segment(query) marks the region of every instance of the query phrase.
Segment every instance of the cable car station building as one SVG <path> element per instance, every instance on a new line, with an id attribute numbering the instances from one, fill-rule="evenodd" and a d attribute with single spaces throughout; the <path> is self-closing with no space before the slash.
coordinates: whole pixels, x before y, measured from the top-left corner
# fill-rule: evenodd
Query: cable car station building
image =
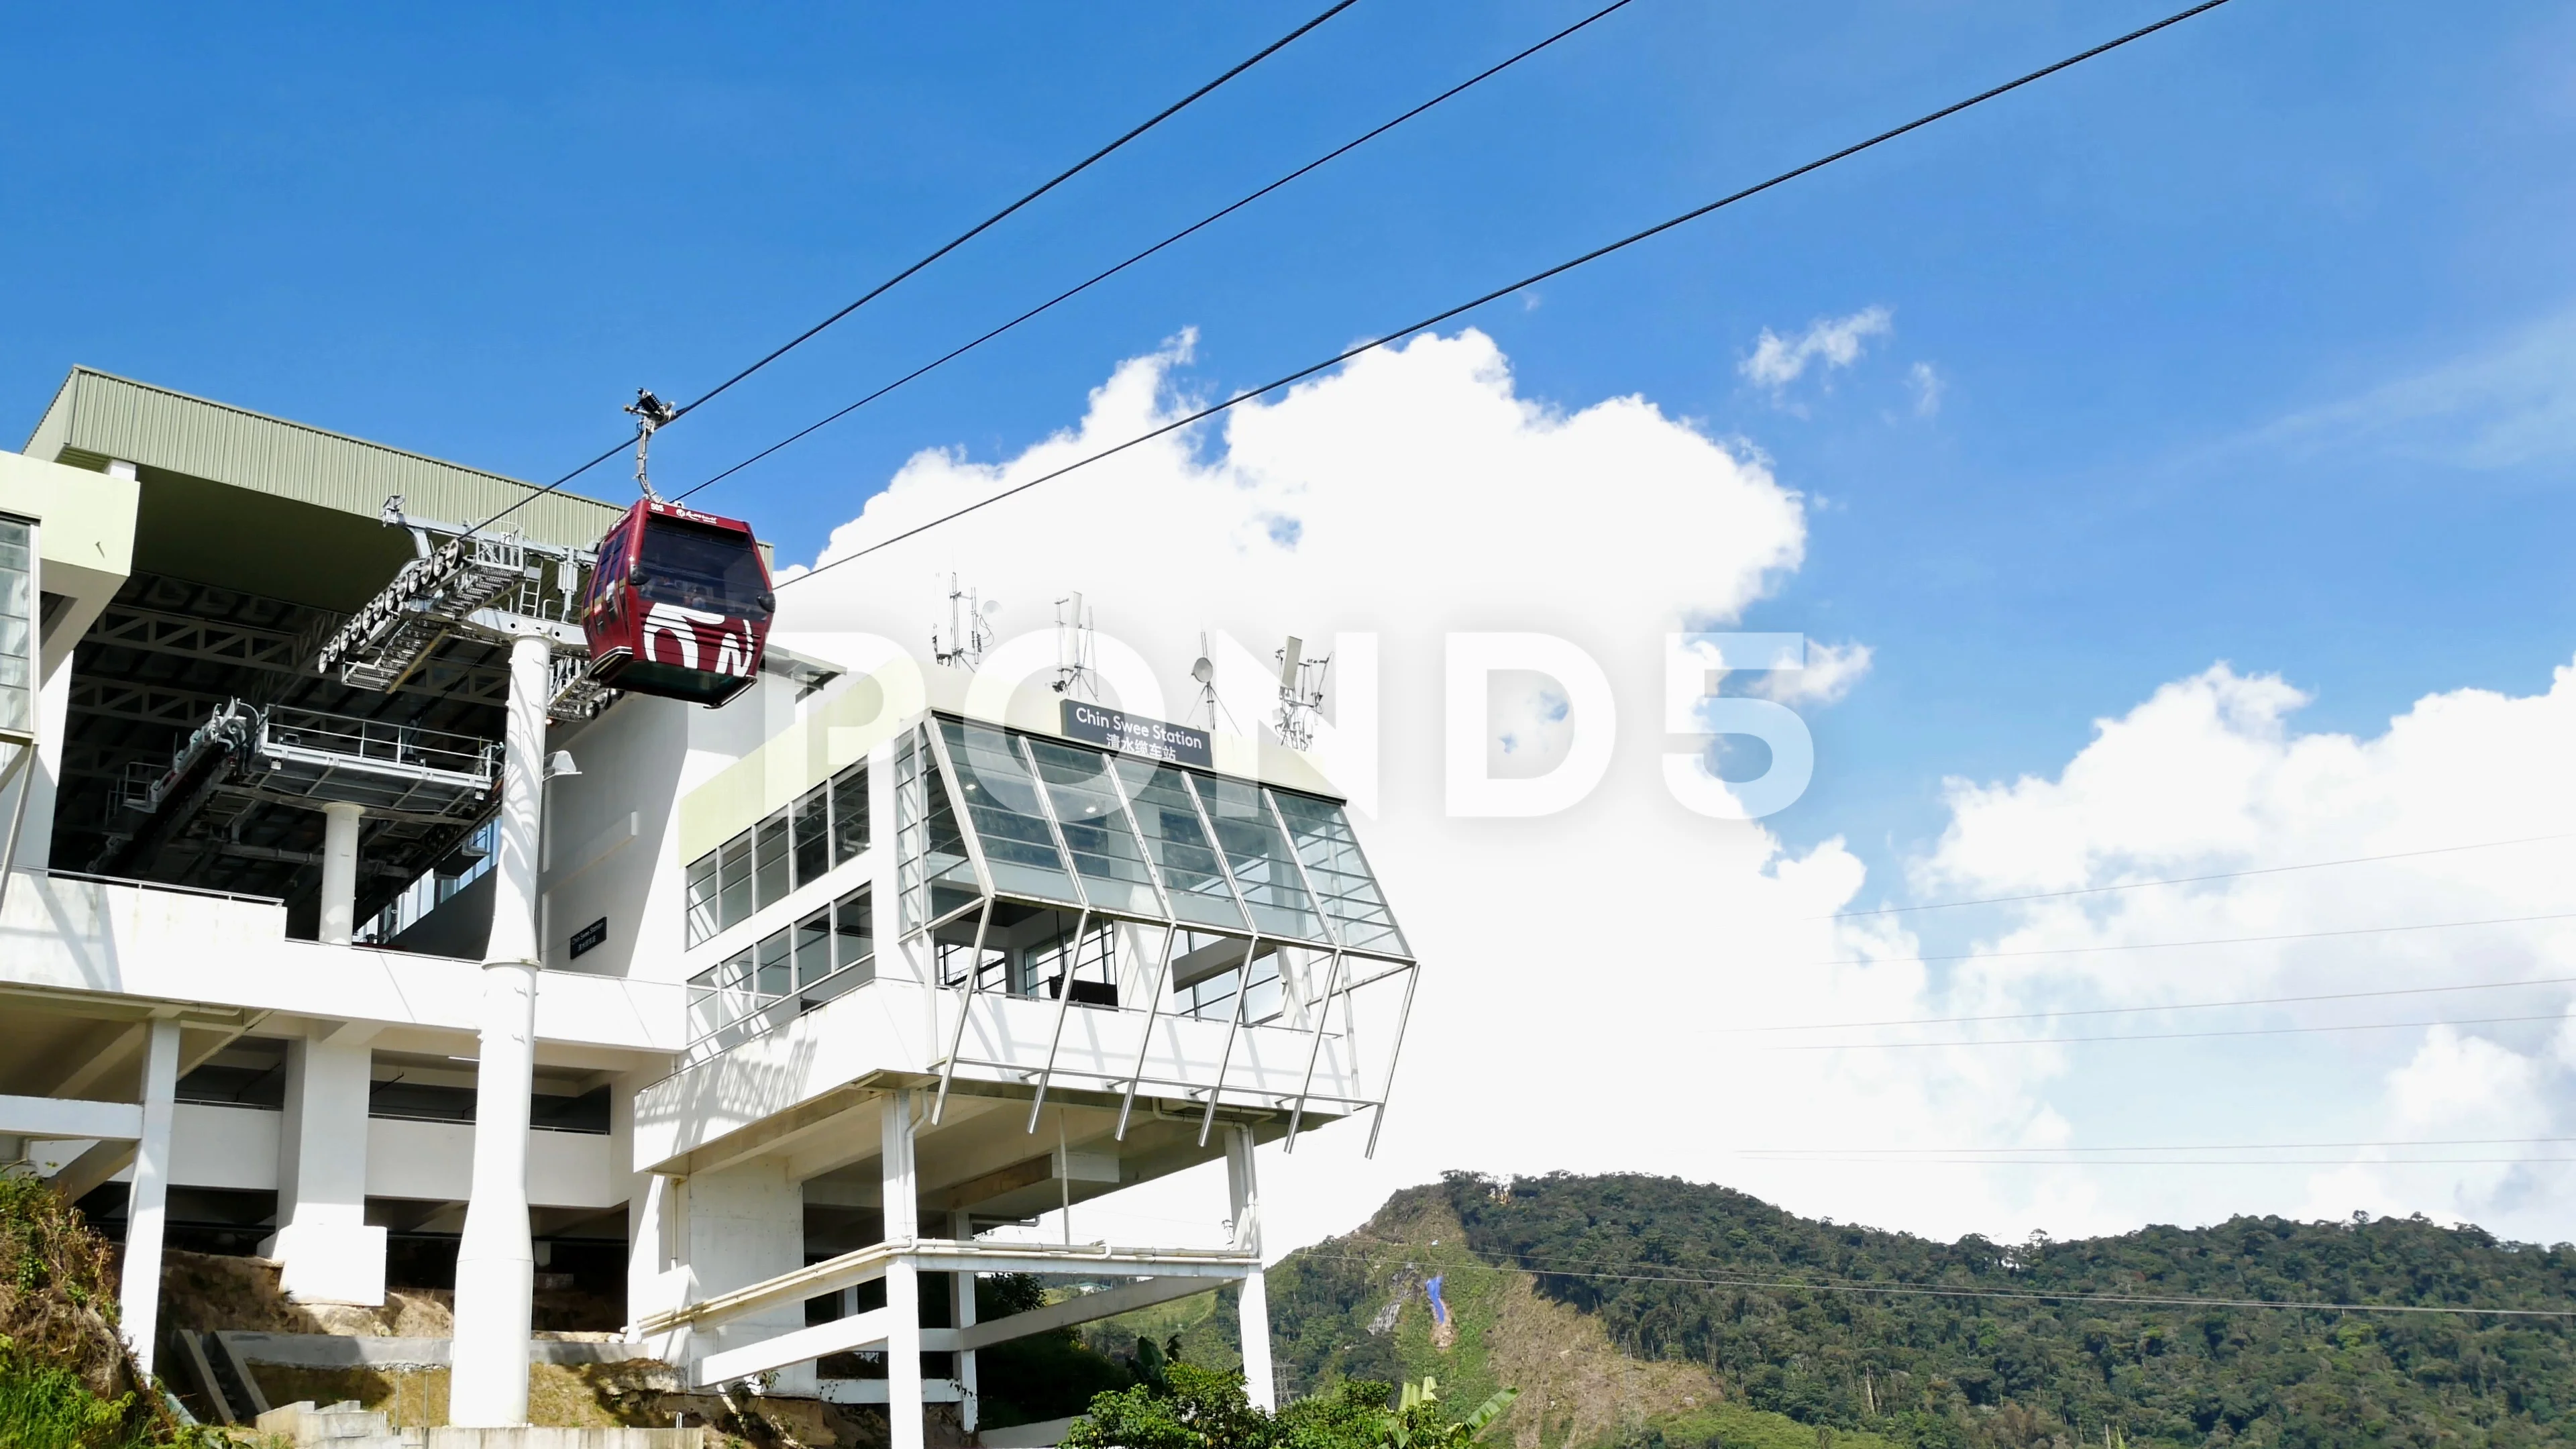
<path id="1" fill-rule="evenodd" d="M 1184 748 L 1147 752 L 1083 729 L 1047 690 L 980 689 L 966 672 L 902 658 L 866 670 L 771 646 L 750 685 L 715 709 L 603 687 L 586 675 L 578 630 L 600 541 L 628 510 L 86 370 L 73 371 L 20 454 L 0 452 L 0 1142 L 124 1244 L 123 1325 L 147 1363 L 183 1383 L 206 1346 L 157 1327 L 164 1246 L 272 1258 L 294 1299 L 381 1305 L 387 1286 L 456 1286 L 452 1421 L 524 1423 L 536 1285 L 622 1305 L 622 1352 L 674 1364 L 687 1383 L 887 1405 L 896 1449 L 922 1444 L 926 1403 L 976 1429 L 979 1348 L 1238 1283 L 1248 1387 L 1271 1398 L 1254 1147 L 1382 1110 L 1415 974 L 1410 951 L 1331 784 L 1305 755 L 1272 742 L 1184 730 Z M 1219 1159 L 1229 1187 L 1198 1244 L 1037 1241 L 1032 1219 Z M 1048 1306 L 977 1323 L 976 1274 L 1043 1274 Z M 1039 1425 L 987 1443 L 1052 1443 Z M 517 506 L 488 538 L 465 526 Z"/>

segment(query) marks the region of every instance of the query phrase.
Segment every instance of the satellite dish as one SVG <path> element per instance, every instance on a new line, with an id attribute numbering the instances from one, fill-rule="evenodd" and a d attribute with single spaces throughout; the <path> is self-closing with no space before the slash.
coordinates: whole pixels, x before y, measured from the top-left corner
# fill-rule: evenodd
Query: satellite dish
<path id="1" fill-rule="evenodd" d="M 1211 659 L 1203 655 L 1196 659 L 1191 668 L 1191 677 L 1199 684 L 1206 685 L 1211 682 L 1213 674 L 1213 665 Z"/>

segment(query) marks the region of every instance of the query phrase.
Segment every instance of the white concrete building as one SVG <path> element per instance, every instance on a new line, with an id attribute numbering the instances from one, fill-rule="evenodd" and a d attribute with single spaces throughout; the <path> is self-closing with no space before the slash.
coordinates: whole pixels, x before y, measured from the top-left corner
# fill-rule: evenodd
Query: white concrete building
<path id="1" fill-rule="evenodd" d="M 900 657 L 844 661 L 774 654 L 760 685 L 716 711 L 635 696 L 543 732 L 578 768 L 543 784 L 523 1238 L 542 1278 L 623 1303 L 623 1328 L 703 1385 L 764 1376 L 767 1391 L 889 1404 L 896 1446 L 920 1445 L 925 1402 L 975 1418 L 982 1346 L 1240 1282 L 1247 1377 L 1256 1400 L 1271 1397 L 1254 1149 L 1335 1118 L 1382 1111 L 1415 968 L 1332 787 L 1306 756 L 1273 743 L 1185 730 L 1150 748 L 1106 733 L 1039 681 L 990 681 Z M 0 453 L 0 751 L 21 760 L 0 793 L 10 840 L 0 856 L 0 1140 L 126 1241 L 125 1323 L 151 1355 L 163 1244 L 274 1257 L 290 1294 L 316 1302 L 381 1303 L 387 1285 L 447 1286 L 472 1200 L 492 921 L 508 651 L 462 632 L 384 692 L 315 672 L 318 644 L 416 556 L 385 512 L 468 521 L 529 499 L 529 485 L 86 371 L 74 372 L 21 455 Z M 1232 1228 L 1219 1245 L 1039 1242 L 1015 1225 L 1218 1159 L 1231 1188 L 1205 1215 Z M 532 543 L 583 548 L 617 516 L 611 506 L 553 494 L 513 516 Z M 1032 1273 L 1084 1290 L 1012 1318 L 976 1323 L 973 1274 Z M 460 1404 L 472 1353 L 523 1365 L 527 1344 L 456 1344 Z"/>

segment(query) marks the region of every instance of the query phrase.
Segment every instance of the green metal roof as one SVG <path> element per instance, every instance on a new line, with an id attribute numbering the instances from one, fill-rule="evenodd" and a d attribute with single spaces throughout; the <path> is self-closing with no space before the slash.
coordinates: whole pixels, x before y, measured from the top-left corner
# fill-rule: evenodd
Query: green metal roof
<path id="1" fill-rule="evenodd" d="M 77 366 L 68 377 L 22 450 L 30 456 L 98 470 L 113 458 L 156 470 L 375 519 L 389 495 L 401 494 L 415 516 L 457 521 L 480 521 L 538 492 L 526 482 Z M 511 516 L 510 525 L 535 541 L 580 547 L 594 543 L 624 510 L 620 506 L 560 492 L 538 498 Z"/>

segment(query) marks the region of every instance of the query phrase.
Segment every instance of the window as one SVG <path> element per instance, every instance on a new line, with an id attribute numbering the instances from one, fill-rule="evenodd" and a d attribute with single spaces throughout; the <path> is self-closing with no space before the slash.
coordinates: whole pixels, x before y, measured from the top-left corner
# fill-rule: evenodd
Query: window
<path id="1" fill-rule="evenodd" d="M 897 874 L 902 921 L 907 929 L 928 924 L 980 898 L 980 888 L 942 776 L 920 735 L 912 734 L 899 743 L 896 758 L 898 849 Z"/>
<path id="2" fill-rule="evenodd" d="M 748 832 L 727 842 L 719 851 L 719 881 L 720 927 L 728 928 L 749 918 L 752 912 L 751 837 Z"/>
<path id="3" fill-rule="evenodd" d="M 1409 954 L 1382 892 L 1369 869 L 1342 807 L 1328 801 L 1275 789 L 1268 792 L 1277 805 L 1325 913 L 1332 919 L 1347 950 Z"/>
<path id="4" fill-rule="evenodd" d="M 1261 797 L 1260 788 L 1244 781 L 1219 778 L 1199 778 L 1194 781 L 1236 884 L 1263 935 L 1313 942 L 1327 942 L 1322 923 L 1299 880 L 1297 865 Z"/>
<path id="5" fill-rule="evenodd" d="M 687 867 L 685 901 L 687 946 L 697 946 L 822 877 L 861 853 L 868 843 L 866 765 L 863 761 L 804 793 L 791 805 L 723 844 Z"/>
<path id="6" fill-rule="evenodd" d="M 831 957 L 833 911 L 827 907 L 811 914 L 800 921 L 794 929 L 795 985 L 800 988 L 810 985 L 831 974 L 834 968 Z"/>
<path id="7" fill-rule="evenodd" d="M 781 811 L 760 823 L 755 829 L 754 867 L 755 883 L 755 910 L 764 909 L 784 899 L 790 888 L 790 825 L 787 812 Z"/>
<path id="8" fill-rule="evenodd" d="M 1246 926 L 1185 778 L 1179 769 L 1128 756 L 1116 765 L 1128 793 L 1147 848 L 1170 896 L 1174 913 L 1184 922 L 1242 930 Z"/>
<path id="9" fill-rule="evenodd" d="M 792 810 L 794 885 L 801 887 L 821 877 L 834 863 L 831 848 L 831 791 L 829 786 L 817 786 L 798 800 Z"/>
<path id="10" fill-rule="evenodd" d="M 722 927 L 717 881 L 718 856 L 712 852 L 689 866 L 686 879 L 686 945 L 694 947 L 713 937 Z"/>
<path id="11" fill-rule="evenodd" d="M 748 535 L 665 517 L 646 518 L 638 567 L 643 577 L 641 591 L 646 599 L 733 616 L 766 616 L 771 607 L 758 546 Z"/>
<path id="12" fill-rule="evenodd" d="M 1163 914 L 1139 845 L 1130 828 L 1106 759 L 1099 753 L 1037 740 L 1025 740 L 1075 866 L 1094 908 L 1156 918 Z"/>
<path id="13" fill-rule="evenodd" d="M 841 899 L 835 907 L 835 970 L 872 964 L 873 933 L 870 892 L 864 888 Z"/>
<path id="14" fill-rule="evenodd" d="M 955 771 L 965 813 L 981 841 L 995 887 L 1002 892 L 1073 904 L 1079 901 L 1040 802 L 1034 782 L 1011 737 L 993 727 L 944 719 L 938 721 Z"/>
<path id="15" fill-rule="evenodd" d="M 19 520 L 0 519 L 0 730 L 30 734 L 34 728 L 36 591 L 34 583 L 33 529 Z"/>
<path id="16" fill-rule="evenodd" d="M 791 931 L 779 931 L 765 938 L 754 948 L 754 989 L 760 996 L 771 997 L 785 995 L 794 988 Z"/>
<path id="17" fill-rule="evenodd" d="M 832 817 L 831 858 L 835 866 L 854 858 L 868 847 L 869 839 L 869 797 L 867 767 L 862 763 L 840 772 L 830 783 L 830 808 Z"/>

